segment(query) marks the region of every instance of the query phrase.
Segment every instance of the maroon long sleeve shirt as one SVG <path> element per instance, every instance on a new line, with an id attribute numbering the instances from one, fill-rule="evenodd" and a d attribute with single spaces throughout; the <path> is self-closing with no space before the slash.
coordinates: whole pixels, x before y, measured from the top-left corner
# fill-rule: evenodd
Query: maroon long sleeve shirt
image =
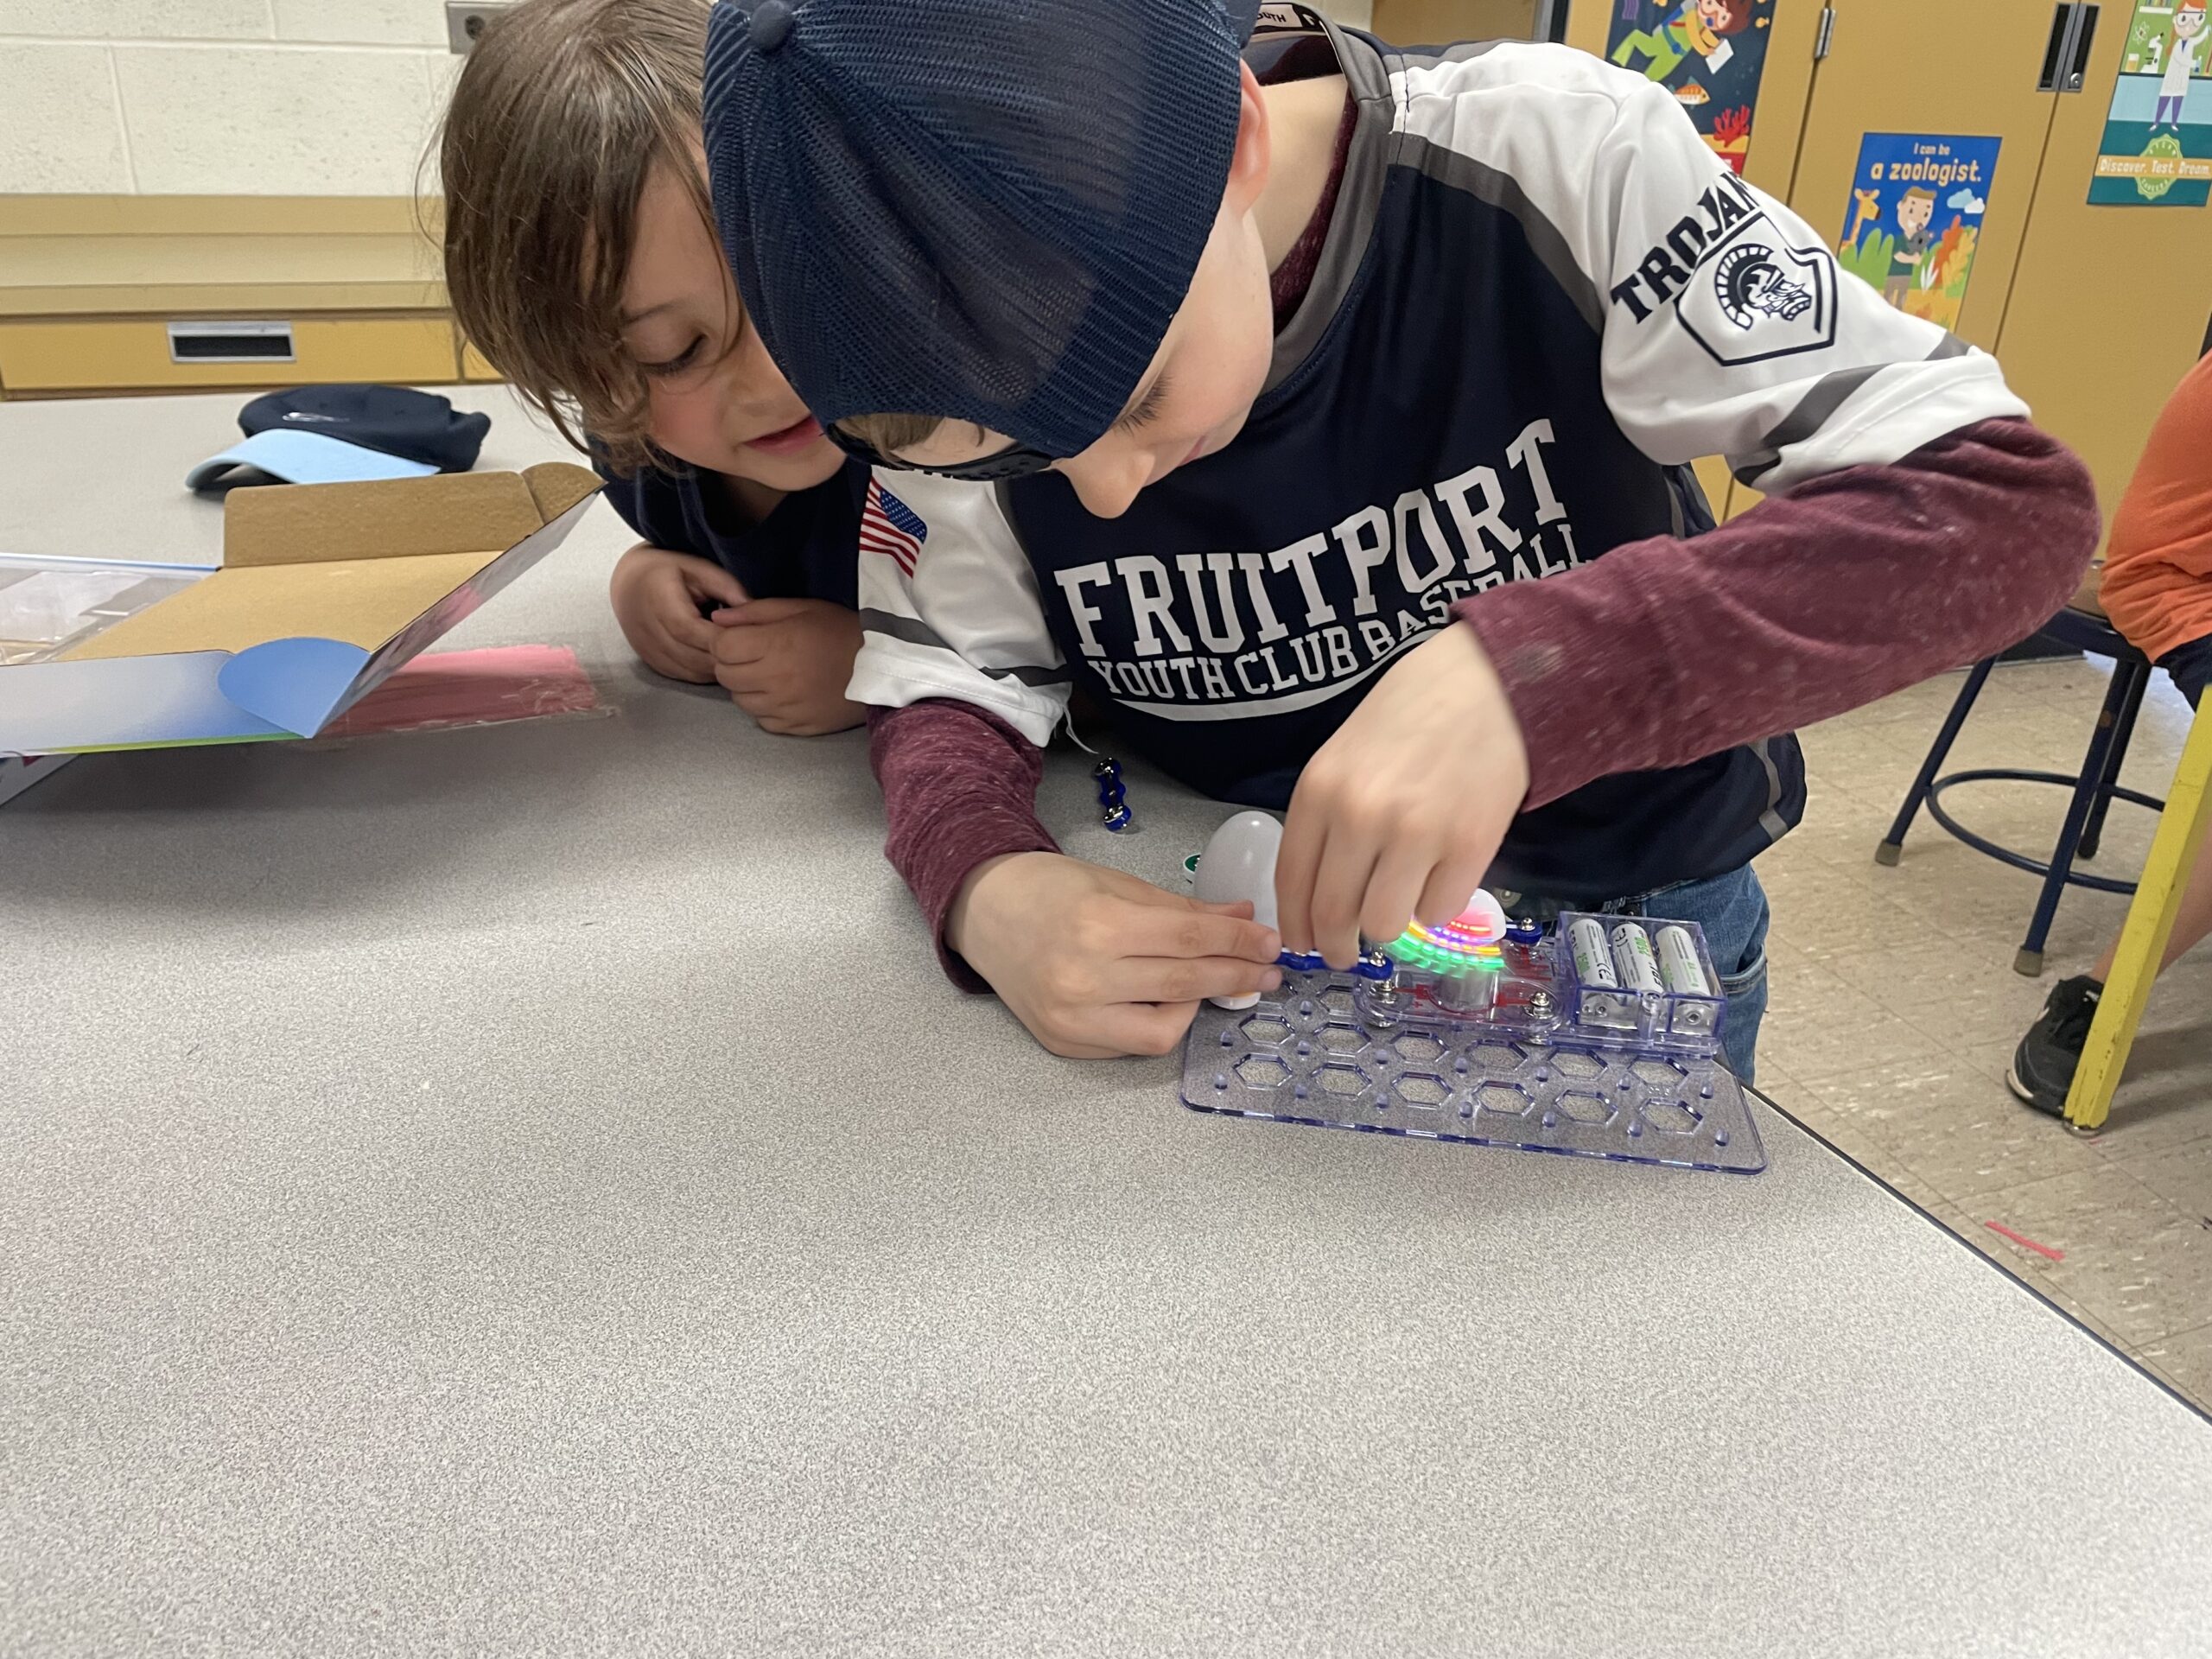
<path id="1" fill-rule="evenodd" d="M 1523 810 L 1543 805 L 1606 773 L 1670 766 L 1834 715 L 2017 642 L 2062 607 L 2079 580 L 2100 531 L 2094 491 L 2085 468 L 2063 445 L 2024 422 L 1998 419 L 1950 434 L 1889 466 L 1849 468 L 1810 480 L 1700 537 L 1635 542 L 1555 577 L 1505 584 L 1459 601 L 1452 614 L 1476 632 L 1503 681 L 1527 745 L 1531 779 Z M 871 714 L 871 760 L 887 801 L 888 857 L 919 900 L 949 972 L 969 989 L 987 988 L 944 943 L 945 918 L 969 874 L 1001 854 L 1057 849 L 1033 809 L 1041 753 L 998 717 L 963 702 L 926 701 Z"/>

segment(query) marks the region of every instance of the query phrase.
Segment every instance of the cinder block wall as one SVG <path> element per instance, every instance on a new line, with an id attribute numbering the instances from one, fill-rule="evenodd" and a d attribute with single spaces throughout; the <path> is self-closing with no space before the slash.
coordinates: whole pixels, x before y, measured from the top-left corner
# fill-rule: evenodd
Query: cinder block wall
<path id="1" fill-rule="evenodd" d="M 442 0 L 0 0 L 0 194 L 398 196 L 414 194 L 420 162 L 461 60 L 447 49 Z M 1324 9 L 1347 23 L 1367 25 L 1371 0 L 1327 0 Z"/>
<path id="2" fill-rule="evenodd" d="M 447 50 L 442 0 L 0 0 L 0 194 L 399 196 L 414 193 L 416 169 L 460 60 Z"/>

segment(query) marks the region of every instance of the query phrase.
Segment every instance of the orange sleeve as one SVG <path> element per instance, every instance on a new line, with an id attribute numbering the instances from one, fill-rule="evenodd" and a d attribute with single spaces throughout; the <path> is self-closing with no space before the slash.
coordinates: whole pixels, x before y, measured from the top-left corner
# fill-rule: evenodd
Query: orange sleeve
<path id="1" fill-rule="evenodd" d="M 2163 408 L 2112 524 L 2101 598 L 2115 626 L 2131 642 L 2154 659 L 2189 642 L 2212 634 L 2212 356 L 2194 366 Z"/>

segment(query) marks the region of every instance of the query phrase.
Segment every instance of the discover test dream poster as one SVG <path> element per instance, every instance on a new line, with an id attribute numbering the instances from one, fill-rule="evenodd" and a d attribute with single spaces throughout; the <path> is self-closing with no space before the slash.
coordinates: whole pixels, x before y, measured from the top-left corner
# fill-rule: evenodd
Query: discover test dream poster
<path id="1" fill-rule="evenodd" d="M 2204 0 L 2138 0 L 2128 23 L 2118 76 L 2087 200 L 2093 205 L 2202 207 L 2212 195 L 2212 39 Z"/>

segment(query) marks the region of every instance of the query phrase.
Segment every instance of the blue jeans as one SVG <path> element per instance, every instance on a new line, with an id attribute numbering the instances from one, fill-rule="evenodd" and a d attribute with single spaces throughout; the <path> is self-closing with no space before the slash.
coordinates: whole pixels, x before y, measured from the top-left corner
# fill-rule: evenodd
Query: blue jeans
<path id="1" fill-rule="evenodd" d="M 2193 709 L 2198 708 L 2208 684 L 2212 684 L 2212 635 L 2207 635 L 2175 648 L 2157 660 L 2157 666 L 2164 669 Z"/>
<path id="2" fill-rule="evenodd" d="M 1696 923 L 1703 931 L 1728 1002 L 1722 1038 L 1725 1057 L 1732 1071 L 1746 1084 L 1754 1081 L 1757 1039 L 1768 1001 L 1767 963 L 1764 945 L 1770 922 L 1769 906 L 1761 883 L 1749 864 L 1726 874 L 1668 887 L 1637 898 L 1611 902 L 1600 907 L 1605 912 Z"/>

